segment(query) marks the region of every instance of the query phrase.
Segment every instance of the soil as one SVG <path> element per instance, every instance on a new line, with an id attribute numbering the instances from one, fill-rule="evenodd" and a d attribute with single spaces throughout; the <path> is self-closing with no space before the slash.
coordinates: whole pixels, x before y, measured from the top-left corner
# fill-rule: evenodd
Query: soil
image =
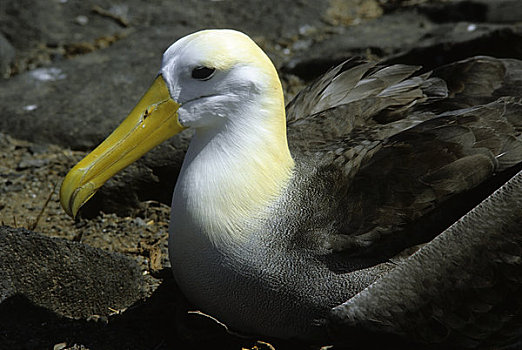
<path id="1" fill-rule="evenodd" d="M 116 55 L 128 45 L 154 34 L 153 18 L 160 15 L 165 7 L 173 14 L 172 5 L 160 2 L 155 6 L 136 1 L 127 8 L 119 2 L 70 2 L 69 10 L 63 12 L 54 26 L 47 27 L 49 20 L 43 17 L 49 8 L 42 8 L 38 17 L 31 24 L 32 2 L 12 0 L 0 6 L 5 12 L 0 17 L 0 36 L 17 53 L 0 57 L 0 69 L 5 78 L 0 84 L 0 105 L 3 109 L 0 138 L 0 224 L 16 228 L 25 228 L 43 235 L 77 242 L 114 253 L 120 253 L 136 261 L 146 282 L 142 298 L 125 311 L 120 310 L 108 316 L 95 316 L 88 319 L 65 317 L 15 296 L 0 304 L 0 348 L 41 349 L 147 349 L 202 348 L 254 349 L 319 348 L 311 345 L 240 337 L 226 332 L 223 326 L 205 315 L 186 312 L 191 309 L 177 289 L 170 273 L 167 244 L 170 207 L 163 183 L 173 179 L 163 166 L 152 166 L 145 160 L 141 164 L 156 176 L 144 186 L 162 194 L 146 198 L 139 192 L 130 202 L 116 201 L 115 205 L 131 209 L 118 211 L 104 202 L 105 198 L 123 193 L 117 179 L 113 182 L 115 191 L 100 192 L 97 207 L 75 220 L 66 215 L 59 203 L 59 188 L 65 174 L 103 138 L 132 105 L 143 90 L 134 90 L 125 97 L 120 110 L 110 109 L 110 120 L 95 130 L 80 129 L 67 133 L 50 124 L 57 118 L 83 118 L 76 111 L 59 113 L 63 99 L 58 93 L 66 93 L 67 88 L 48 88 L 37 105 L 29 102 L 37 93 L 26 93 L 28 87 L 37 83 L 26 83 L 29 74 L 37 69 L 56 65 L 70 76 L 73 71 L 84 75 L 86 60 L 90 58 L 96 65 L 98 55 Z M 228 2 L 200 3 L 186 0 L 188 15 L 175 33 L 191 32 L 199 27 L 231 26 L 249 32 L 271 56 L 280 70 L 288 100 L 309 80 L 343 57 L 330 55 L 333 46 L 344 55 L 361 54 L 372 59 L 397 59 L 400 52 L 412 64 L 412 49 L 420 47 L 419 38 L 408 37 L 409 43 L 375 43 L 371 49 L 363 49 L 365 43 L 348 42 L 344 48 L 327 41 L 348 36 L 350 30 L 361 31 L 379 26 L 378 21 L 385 18 L 383 28 L 389 28 L 388 19 L 405 11 L 419 19 L 417 26 L 427 32 L 440 24 L 429 16 L 445 17 L 441 14 L 444 8 L 456 16 L 451 23 L 477 20 L 457 16 L 462 9 L 447 5 L 451 1 L 402 1 L 396 0 L 352 1 L 331 1 L 320 10 L 315 1 L 283 1 L 281 6 L 273 4 L 274 22 L 282 22 L 286 12 L 295 8 L 298 14 L 289 16 L 287 25 L 255 21 L 249 24 L 249 7 L 258 10 L 254 2 L 250 2 L 240 11 Z M 497 27 L 487 27 L 488 17 L 482 19 L 485 38 L 500 27 L 504 32 L 515 26 L 509 18 L 502 22 L 498 15 L 492 19 Z M 514 30 L 507 36 L 513 40 L 511 56 L 521 55 L 519 31 Z M 88 106 L 102 103 L 102 91 L 86 97 Z M 153 68 L 140 68 L 135 61 L 131 66 L 140 74 L 154 76 Z M 164 18 L 157 28 L 157 37 L 168 37 L 163 28 L 171 24 Z M 17 34 L 15 28 L 18 18 L 26 27 Z M 239 11 L 241 19 L 235 19 L 226 13 Z M 35 108 L 40 121 L 28 116 Z M 59 7 L 68 1 L 54 1 L 52 6 Z M 164 47 L 166 41 L 157 40 L 155 47 Z M 172 168 L 179 170 L 180 154 Z M 464 49 L 454 39 L 456 51 Z M 417 52 L 417 60 L 422 61 L 423 53 Z M 417 12 L 416 8 L 424 8 L 425 14 Z M 426 48 L 427 55 L 431 55 L 431 46 Z M 67 37 L 74 30 L 77 37 Z M 186 140 L 176 141 L 186 147 Z M 428 38 L 438 45 L 432 34 Z M 128 175 L 135 178 L 139 170 Z M 489 42 L 484 38 L 483 46 L 487 47 Z M 155 55 L 163 51 L 155 48 Z M 377 37 L 381 32 L 375 28 Z"/>
<path id="2" fill-rule="evenodd" d="M 65 149 L 55 145 L 39 145 L 0 134 L 0 164 L 2 187 L 2 198 L 0 204 L 2 215 L 2 224 L 14 227 L 23 227 L 50 236 L 81 242 L 97 248 L 133 256 L 142 266 L 144 271 L 155 272 L 169 266 L 167 251 L 168 225 L 170 210 L 168 205 L 152 201 L 145 203 L 144 208 L 133 217 L 120 217 L 113 213 L 107 214 L 103 213 L 90 219 L 79 218 L 75 221 L 62 210 L 59 200 L 59 188 L 64 176 L 87 153 Z"/>

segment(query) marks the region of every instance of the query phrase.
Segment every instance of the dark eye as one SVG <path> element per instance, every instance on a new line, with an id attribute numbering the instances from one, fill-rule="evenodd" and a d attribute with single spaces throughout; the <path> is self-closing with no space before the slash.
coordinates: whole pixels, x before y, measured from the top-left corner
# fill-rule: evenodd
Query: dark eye
<path id="1" fill-rule="evenodd" d="M 215 68 L 211 68 L 202 66 L 198 67 L 197 67 L 192 70 L 192 78 L 199 80 L 206 80 L 210 79 L 213 75 L 215 71 Z"/>

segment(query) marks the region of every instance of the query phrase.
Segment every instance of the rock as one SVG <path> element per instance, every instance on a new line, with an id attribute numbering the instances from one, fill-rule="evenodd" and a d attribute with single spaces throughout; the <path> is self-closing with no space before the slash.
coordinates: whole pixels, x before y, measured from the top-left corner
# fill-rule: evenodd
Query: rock
<path id="1" fill-rule="evenodd" d="M 3 1 L 0 7 L 0 30 L 11 42 L 15 48 L 26 54 L 41 44 L 55 47 L 67 43 L 85 41 L 91 41 L 101 36 L 114 34 L 122 29 L 113 19 L 97 16 L 92 16 L 92 3 L 88 1 L 77 2 L 71 1 L 36 2 L 29 0 L 22 0 L 18 1 Z M 80 26 L 73 19 L 78 16 L 85 16 L 90 17 L 89 25 Z M 109 6 L 110 1 L 104 0 L 95 2 L 100 6 Z"/>
<path id="2" fill-rule="evenodd" d="M 133 106 L 148 87 L 160 65 L 162 47 L 166 47 L 172 39 L 171 35 L 156 35 L 150 31 L 133 34 L 125 43 L 119 41 L 109 48 L 61 62 L 55 66 L 41 68 L 21 74 L 0 85 L 0 105 L 6 108 L 2 113 L 0 129 L 16 137 L 39 143 L 52 143 L 67 146 L 73 149 L 91 149 L 111 131 Z M 38 106 L 30 110 L 25 106 Z"/>
<path id="3" fill-rule="evenodd" d="M 185 6 L 168 4 L 149 7 L 138 1 L 128 2 L 128 15 L 130 24 L 140 28 L 107 48 L 54 63 L 19 75 L 0 85 L 0 105 L 3 109 L 0 120 L 0 129 L 15 137 L 38 143 L 54 143 L 77 150 L 91 150 L 111 132 L 134 106 L 152 81 L 160 65 L 162 52 L 176 39 L 196 30 L 211 27 L 235 27 L 254 36 L 261 35 L 274 41 L 283 36 L 289 37 L 305 25 L 317 25 L 321 23 L 317 13 L 326 11 L 326 5 L 312 1 L 300 1 L 290 14 L 287 10 L 287 5 L 274 0 L 261 4 L 254 1 L 245 2 L 240 6 L 227 2 L 204 3 L 197 1 L 184 1 Z M 139 201 L 153 199 L 169 204 L 172 191 L 190 135 L 186 133 L 174 138 L 151 153 L 142 161 L 108 183 L 87 207 L 85 212 L 101 210 L 123 214 L 138 206 Z M 47 28 L 34 38 L 39 41 L 63 44 L 80 41 L 92 41 L 95 35 L 117 33 L 122 28 L 111 24 L 97 25 L 87 5 L 53 3 L 52 8 L 41 9 L 37 6 L 24 6 L 13 1 L 6 4 L 14 18 L 20 18 L 21 24 L 33 15 L 37 19 L 17 35 L 17 45 L 34 45 L 27 38 L 34 34 L 31 28 L 43 27 Z M 57 11 L 65 17 L 74 18 L 82 14 L 89 17 L 88 25 L 82 26 L 58 18 L 56 23 L 46 27 L 44 22 L 54 20 L 51 11 Z M 270 11 L 271 16 L 258 16 L 260 6 Z M 12 20 L 9 32 L 13 36 L 18 22 Z M 102 2 L 99 7 L 110 10 L 110 5 Z M 78 38 L 70 36 L 78 32 Z M 183 17 L 182 21 L 172 20 Z"/>
<path id="4" fill-rule="evenodd" d="M 167 2 L 150 4 L 139 0 L 130 0 L 122 4 L 114 4 L 111 0 L 89 1 L 53 1 L 47 4 L 26 0 L 5 0 L 0 5 L 0 30 L 19 52 L 17 71 L 22 72 L 46 64 L 50 64 L 63 58 L 89 52 L 104 46 L 99 44 L 106 37 L 110 41 L 119 40 L 129 29 L 141 31 L 148 28 L 155 28 L 171 34 L 171 40 L 176 39 L 176 27 L 181 26 L 191 31 L 207 28 L 234 28 L 242 30 L 252 35 L 260 35 L 271 40 L 276 40 L 296 34 L 300 25 L 322 25 L 321 17 L 327 11 L 328 3 L 309 0 L 300 0 L 288 12 L 288 4 L 277 0 L 265 1 L 261 4 L 254 0 L 242 1 L 241 6 L 229 1 L 202 2 L 197 0 L 187 0 L 179 1 L 174 4 Z"/>
<path id="5" fill-rule="evenodd" d="M 231 336 L 222 331 L 218 335 L 214 332 L 209 336 L 209 326 L 194 330 L 187 327 L 194 325 L 194 317 L 186 313 L 188 306 L 176 286 L 171 271 L 165 271 L 162 284 L 155 290 L 153 294 L 141 303 L 137 303 L 122 313 L 110 316 L 104 320 L 102 318 L 76 319 L 65 318 L 43 307 L 36 305 L 23 295 L 12 296 L 0 303 L 0 349 L 51 349 L 55 346 L 65 342 L 68 349 L 107 349 L 159 350 L 180 349 L 210 349 L 220 344 L 222 348 L 236 349 L 251 348 L 256 340 L 247 340 Z M 3 283 L 0 278 L 0 288 Z M 125 278 L 125 274 L 118 277 Z"/>
<path id="6" fill-rule="evenodd" d="M 26 1 L 5 1 L 6 14 L 0 16 L 0 30 L 5 32 L 17 48 L 28 50 L 38 44 L 56 46 L 65 46 L 76 53 L 91 52 L 67 61 L 52 61 L 37 70 L 16 76 L 0 85 L 0 104 L 3 108 L 0 129 L 16 137 L 35 142 L 54 143 L 76 149 L 91 149 L 107 135 L 135 104 L 151 82 L 159 68 L 163 50 L 177 39 L 196 30 L 213 27 L 233 27 L 244 31 L 253 36 L 261 35 L 274 41 L 283 36 L 288 37 L 296 33 L 304 25 L 315 25 L 321 23 L 317 14 L 326 11 L 326 4 L 310 1 L 302 1 L 289 13 L 286 4 L 273 0 L 260 4 L 255 1 L 244 1 L 241 6 L 227 2 L 215 2 L 210 5 L 205 2 L 186 0 L 174 6 L 170 3 L 153 6 L 135 0 L 127 2 L 129 22 L 133 27 L 123 35 L 121 26 L 113 23 L 116 19 L 91 11 L 94 4 L 88 1 L 77 3 L 66 3 L 53 2 L 51 6 L 45 6 Z M 110 47 L 101 51 L 94 40 L 101 37 L 116 36 Z M 89 17 L 88 25 L 80 26 L 72 20 L 80 15 Z M 111 14 L 111 1 L 96 2 L 97 8 L 106 9 Z M 270 16 L 257 16 L 262 9 L 270 10 Z"/>
<path id="7" fill-rule="evenodd" d="M 483 55 L 501 58 L 513 58 L 522 59 L 522 25 L 516 26 L 510 26 L 463 23 L 456 24 L 445 24 L 441 26 L 441 30 L 431 38 L 410 49 L 388 58 L 383 62 L 386 64 L 400 63 L 422 65 L 424 71 L 428 71 L 436 68 L 442 65 L 464 59 L 471 56 Z"/>
<path id="8" fill-rule="evenodd" d="M 22 159 L 19 163 L 17 169 L 20 170 L 31 168 L 39 168 L 44 166 L 48 164 L 50 162 L 46 159 Z"/>
<path id="9" fill-rule="evenodd" d="M 17 27 L 25 24 L 32 15 L 36 21 L 19 31 L 15 47 L 25 50 L 36 44 L 29 37 L 31 25 L 46 28 L 36 37 L 38 42 L 58 42 L 78 51 L 72 59 L 55 60 L 46 66 L 16 76 L 0 84 L 0 132 L 41 144 L 55 143 L 75 150 L 91 150 L 107 136 L 131 110 L 152 81 L 159 67 L 163 50 L 178 38 L 196 30 L 211 27 L 229 27 L 241 30 L 254 37 L 275 61 L 277 65 L 282 65 L 291 53 L 296 55 L 283 68 L 283 72 L 297 75 L 304 79 L 311 79 L 349 56 L 365 55 L 392 63 L 398 62 L 423 65 L 426 69 L 477 54 L 520 58 L 522 54 L 522 31 L 518 24 L 509 24 L 509 8 L 516 12 L 520 6 L 508 6 L 513 0 L 503 0 L 493 3 L 483 0 L 475 2 L 440 2 L 389 10 L 382 16 L 359 25 L 333 27 L 326 25 L 339 2 L 318 2 L 303 0 L 293 3 L 292 11 L 288 11 L 288 3 L 272 0 L 262 3 L 251 0 L 242 2 L 242 6 L 224 1 L 210 3 L 193 0 L 183 0 L 176 7 L 167 2 L 152 5 L 134 0 L 128 1 L 123 8 L 116 7 L 108 0 L 95 3 L 91 1 L 55 3 L 48 9 L 10 0 L 1 5 L 11 10 L 0 16 L 6 16 L 12 27 L 6 29 L 6 35 L 13 36 Z M 173 188 L 191 135 L 185 132 L 170 139 L 108 182 L 81 211 L 84 216 L 94 216 L 100 211 L 128 215 L 140 208 L 140 203 L 151 199 L 170 204 Z M 96 36 L 116 36 L 111 46 L 103 49 L 94 44 Z M 44 27 L 48 21 L 54 20 L 51 11 L 56 11 L 71 20 L 57 19 L 57 23 Z M 83 27 L 73 21 L 79 16 L 86 16 L 89 20 Z M 486 21 L 501 19 L 502 24 L 491 24 Z M 458 15 L 465 6 L 471 6 L 468 12 Z M 258 16 L 259 11 L 267 11 L 271 16 Z"/>
<path id="10" fill-rule="evenodd" d="M 518 23 L 522 17 L 522 3 L 517 0 L 475 0 L 473 1 L 432 2 L 427 2 L 419 6 L 418 10 L 429 17 L 432 21 L 440 23 L 447 22 L 454 22 L 463 21 L 479 23 L 485 22 L 496 23 Z"/>
<path id="11" fill-rule="evenodd" d="M 124 310 L 141 299 L 144 295 L 145 282 L 136 262 L 122 255 L 107 252 L 78 243 L 56 238 L 50 238 L 25 229 L 0 226 L 0 302 L 16 295 L 24 298 L 36 306 L 44 308 L 56 314 L 74 318 L 88 318 L 94 315 L 107 316 L 118 310 Z"/>
<path id="12" fill-rule="evenodd" d="M 329 68 L 352 56 L 369 56 L 374 59 L 384 59 L 384 63 L 399 63 L 419 65 L 423 66 L 426 71 L 441 65 L 476 55 L 487 55 L 495 57 L 503 57 L 522 58 L 522 25 L 516 25 L 464 22 L 452 22 L 436 23 L 431 21 L 428 17 L 409 11 L 403 11 L 384 16 L 361 26 L 349 27 L 339 33 L 332 36 L 327 40 L 317 43 L 304 53 L 295 57 L 284 66 L 283 71 L 300 76 L 304 79 L 309 80 L 323 73 Z"/>
<path id="13" fill-rule="evenodd" d="M 488 12 L 486 17 L 487 21 L 493 22 L 504 23 L 515 23 L 519 22 L 522 17 L 522 3 L 517 0 L 506 0 L 496 1 L 480 0 L 480 2 L 486 4 L 488 7 Z"/>
<path id="14" fill-rule="evenodd" d="M 15 49 L 5 37 L 0 33 L 0 77 L 8 77 L 10 73 L 10 65 L 14 62 L 15 54 Z"/>
<path id="15" fill-rule="evenodd" d="M 329 68 L 352 56 L 365 55 L 369 51 L 380 57 L 385 57 L 418 44 L 422 39 L 435 26 L 427 18 L 412 11 L 405 11 L 387 15 L 368 22 L 363 25 L 347 27 L 323 41 L 318 42 L 304 52 L 293 57 L 284 67 L 284 71 L 297 75 L 306 80 L 311 79 L 321 74 Z"/>

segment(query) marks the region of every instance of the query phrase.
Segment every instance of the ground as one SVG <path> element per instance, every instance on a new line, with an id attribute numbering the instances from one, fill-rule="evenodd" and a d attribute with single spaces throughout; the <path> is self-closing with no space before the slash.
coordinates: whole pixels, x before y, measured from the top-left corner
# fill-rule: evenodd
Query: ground
<path id="1" fill-rule="evenodd" d="M 170 194 L 190 135 L 176 138 L 109 183 L 75 221 L 66 215 L 59 203 L 60 184 L 68 170 L 109 133 L 145 90 L 157 71 L 161 53 L 174 39 L 198 29 L 213 27 L 233 27 L 247 32 L 266 50 L 280 71 L 287 99 L 291 98 L 306 82 L 332 65 L 352 55 L 361 55 L 373 60 L 401 61 L 414 64 L 425 63 L 428 69 L 442 63 L 477 54 L 522 57 L 519 6 L 516 1 L 490 2 L 363 0 L 300 1 L 238 2 L 229 1 L 213 2 L 183 1 L 175 5 L 166 1 L 150 4 L 143 1 L 80 1 L 54 0 L 46 3 L 12 0 L 0 4 L 0 72 L 4 77 L 0 84 L 0 183 L 0 224 L 16 228 L 25 228 L 43 235 L 77 242 L 113 253 L 121 253 L 137 263 L 144 278 L 142 295 L 126 311 L 116 310 L 87 318 L 66 317 L 15 296 L 0 304 L 0 348 L 109 349 L 168 349 L 176 346 L 209 347 L 220 344 L 232 349 L 293 348 L 298 344 L 269 340 L 271 344 L 228 334 L 213 321 L 203 316 L 185 313 L 187 307 L 170 274 L 167 247 Z"/>

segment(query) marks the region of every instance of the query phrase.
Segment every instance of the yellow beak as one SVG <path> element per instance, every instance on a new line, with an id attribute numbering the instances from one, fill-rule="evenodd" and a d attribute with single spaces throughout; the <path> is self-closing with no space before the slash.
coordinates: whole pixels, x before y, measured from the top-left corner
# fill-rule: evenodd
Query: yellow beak
<path id="1" fill-rule="evenodd" d="M 151 149 L 184 129 L 179 123 L 177 111 L 180 105 L 171 98 L 167 86 L 160 74 L 136 106 L 116 130 L 94 150 L 69 171 L 62 184 L 60 192 L 61 205 L 68 214 L 75 217 L 81 206 L 86 203 L 103 184 L 118 172 L 138 159 Z"/>

